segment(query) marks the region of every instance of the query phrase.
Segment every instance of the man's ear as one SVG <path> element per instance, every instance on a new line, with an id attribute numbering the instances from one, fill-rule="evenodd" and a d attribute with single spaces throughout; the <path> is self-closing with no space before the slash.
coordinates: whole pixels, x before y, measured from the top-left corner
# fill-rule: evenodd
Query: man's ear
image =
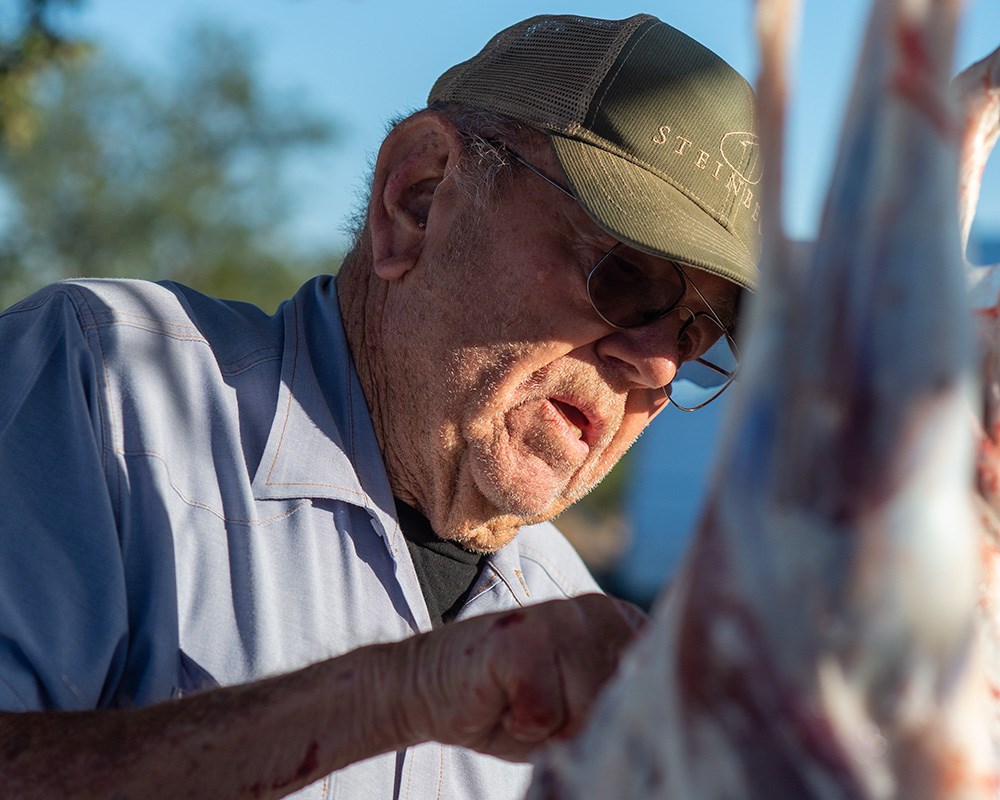
<path id="1" fill-rule="evenodd" d="M 438 112 L 422 111 L 399 123 L 387 136 L 380 149 L 375 167 L 369 211 L 369 225 L 372 241 L 373 269 L 382 280 L 397 280 L 410 270 L 418 260 L 436 218 L 440 218 L 443 202 L 437 193 L 439 184 L 461 156 L 462 143 L 457 131 L 449 120 Z"/>

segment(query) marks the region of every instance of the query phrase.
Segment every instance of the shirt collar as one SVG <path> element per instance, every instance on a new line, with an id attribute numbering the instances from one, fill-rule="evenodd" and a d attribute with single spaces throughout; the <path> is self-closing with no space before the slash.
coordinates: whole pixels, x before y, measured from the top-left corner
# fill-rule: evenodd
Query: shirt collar
<path id="1" fill-rule="evenodd" d="M 394 517 L 392 496 L 367 404 L 350 353 L 340 313 L 334 277 L 322 275 L 307 282 L 283 308 L 285 337 L 278 400 L 268 440 L 253 482 L 254 496 L 259 499 L 325 498 L 346 501 Z"/>
<path id="2" fill-rule="evenodd" d="M 324 498 L 345 501 L 369 509 L 381 524 L 390 543 L 405 550 L 396 517 L 395 506 L 367 403 L 354 367 L 344 330 L 333 276 L 321 276 L 306 283 L 284 307 L 285 341 L 277 406 L 265 450 L 252 485 L 256 499 Z M 497 582 L 504 583 L 519 606 L 531 602 L 515 540 L 489 556 L 477 583 L 482 590 Z"/>

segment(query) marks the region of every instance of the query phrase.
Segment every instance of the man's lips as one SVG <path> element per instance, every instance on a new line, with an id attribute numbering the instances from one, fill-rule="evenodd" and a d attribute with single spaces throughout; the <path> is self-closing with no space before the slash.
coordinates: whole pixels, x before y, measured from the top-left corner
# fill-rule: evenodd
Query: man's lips
<path id="1" fill-rule="evenodd" d="M 550 403 L 563 417 L 571 428 L 576 431 L 579 439 L 590 447 L 596 438 L 597 430 L 592 417 L 582 408 L 564 399 L 554 398 L 549 398 Z"/>

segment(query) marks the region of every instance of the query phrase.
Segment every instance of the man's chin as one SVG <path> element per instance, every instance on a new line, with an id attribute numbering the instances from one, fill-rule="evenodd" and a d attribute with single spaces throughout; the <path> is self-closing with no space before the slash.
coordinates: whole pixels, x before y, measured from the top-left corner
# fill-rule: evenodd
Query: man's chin
<path id="1" fill-rule="evenodd" d="M 446 528 L 443 537 L 451 540 L 470 550 L 483 553 L 495 552 L 511 542 L 523 526 L 543 522 L 551 519 L 569 504 L 560 502 L 535 513 L 525 513 L 526 509 L 513 513 L 500 508 L 482 497 L 482 504 L 477 513 L 460 519 L 453 520 L 453 524 Z"/>
<path id="2" fill-rule="evenodd" d="M 447 503 L 447 518 L 439 520 L 438 534 L 478 552 L 493 552 L 508 544 L 522 526 L 551 520 L 587 492 L 591 485 L 581 486 L 579 472 L 567 466 L 554 467 L 536 455 L 514 450 L 498 453 L 495 449 L 477 454 L 473 446 L 468 452 L 459 479 L 454 485 Z"/>
<path id="3" fill-rule="evenodd" d="M 512 464 L 493 461 L 475 475 L 476 485 L 485 501 L 497 515 L 517 518 L 521 525 L 538 523 L 552 519 L 587 492 L 575 486 L 578 475 L 561 473 L 538 459 L 528 462 L 528 468 L 511 469 Z"/>

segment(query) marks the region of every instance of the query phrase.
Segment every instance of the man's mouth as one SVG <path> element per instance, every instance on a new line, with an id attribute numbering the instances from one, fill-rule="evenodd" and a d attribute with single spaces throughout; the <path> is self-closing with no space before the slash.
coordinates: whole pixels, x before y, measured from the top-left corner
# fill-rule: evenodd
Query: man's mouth
<path id="1" fill-rule="evenodd" d="M 588 416 L 578 407 L 564 401 L 553 398 L 550 398 L 550 402 L 561 414 L 569 426 L 576 434 L 578 438 L 588 444 L 590 444 L 588 434 L 591 426 Z"/>

